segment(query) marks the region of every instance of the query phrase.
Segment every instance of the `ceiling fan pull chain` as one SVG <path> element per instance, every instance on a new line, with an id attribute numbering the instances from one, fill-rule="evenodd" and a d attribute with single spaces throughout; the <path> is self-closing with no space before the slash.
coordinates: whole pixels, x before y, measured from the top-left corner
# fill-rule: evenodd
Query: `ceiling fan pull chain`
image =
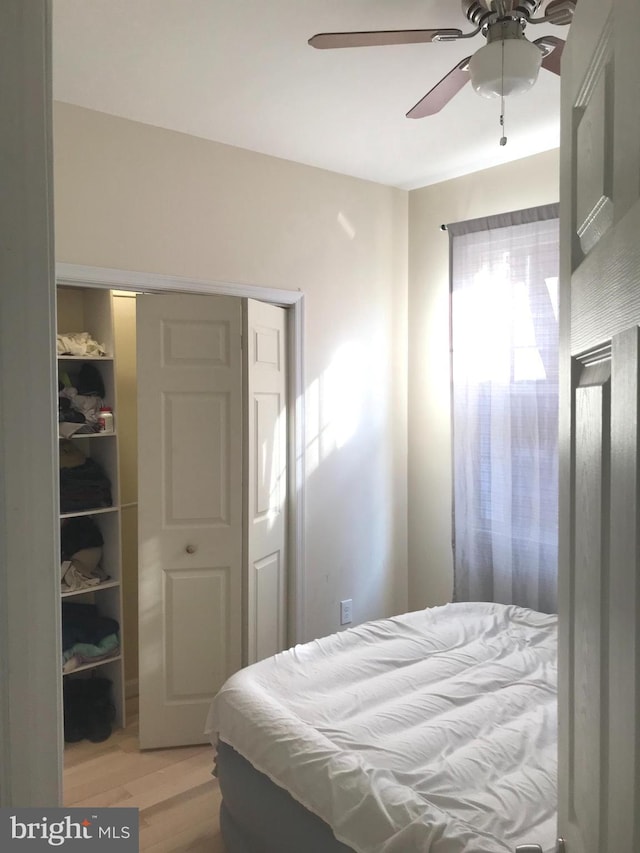
<path id="1" fill-rule="evenodd" d="M 502 130 L 503 134 L 500 139 L 500 145 L 503 146 L 507 144 L 507 138 L 505 134 L 505 130 L 504 111 L 500 117 L 500 123 Z"/>
<path id="2" fill-rule="evenodd" d="M 502 135 L 500 139 L 500 145 L 504 147 L 507 143 L 507 137 L 505 134 L 505 128 L 504 111 L 500 117 L 500 123 L 502 130 Z"/>
<path id="3" fill-rule="evenodd" d="M 500 139 L 500 146 L 505 146 L 507 143 L 507 138 L 505 132 L 505 109 L 504 86 L 504 57 L 505 45 L 503 39 L 502 44 L 502 56 L 501 79 L 501 107 L 500 124 L 502 131 L 502 135 Z"/>

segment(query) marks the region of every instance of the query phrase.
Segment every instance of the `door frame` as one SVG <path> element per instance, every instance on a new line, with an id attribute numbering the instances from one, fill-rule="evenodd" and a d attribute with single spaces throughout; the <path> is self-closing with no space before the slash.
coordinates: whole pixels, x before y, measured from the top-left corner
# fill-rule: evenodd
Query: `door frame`
<path id="1" fill-rule="evenodd" d="M 51 0 L 13 1 L 0 4 L 0 36 L 5 74 L 0 75 L 0 98 L 5 119 L 0 144 L 4 191 L 0 196 L 0 219 L 3 238 L 0 253 L 0 494 L 0 758 L 0 807 L 55 805 L 61 788 L 62 723 L 53 710 L 62 704 L 61 658 L 53 640 L 60 625 L 59 507 L 56 464 L 57 428 L 55 413 L 55 339 L 51 58 Z"/>

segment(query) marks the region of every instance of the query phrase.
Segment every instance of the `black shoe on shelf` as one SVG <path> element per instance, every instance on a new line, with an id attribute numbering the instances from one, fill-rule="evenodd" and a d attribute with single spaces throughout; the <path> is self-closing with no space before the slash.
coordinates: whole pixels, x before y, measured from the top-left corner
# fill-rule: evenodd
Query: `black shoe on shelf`
<path id="1" fill-rule="evenodd" d="M 112 732 L 112 724 L 115 718 L 115 707 L 112 702 L 111 691 L 111 681 L 104 678 L 93 678 L 86 681 L 86 717 L 84 721 L 85 735 L 88 740 L 95 743 L 101 742 L 109 738 Z"/>
<path id="2" fill-rule="evenodd" d="M 105 678 L 95 677 L 86 679 L 64 679 L 64 740 L 70 743 L 79 741 L 84 738 L 96 743 L 106 740 L 112 734 L 112 726 L 116 713 L 111 694 L 111 681 Z"/>
<path id="3" fill-rule="evenodd" d="M 64 679 L 63 684 L 64 738 L 65 742 L 72 743 L 80 741 L 85 738 L 84 729 L 84 716 L 82 704 L 82 697 L 84 693 L 83 682 L 76 679 Z"/>

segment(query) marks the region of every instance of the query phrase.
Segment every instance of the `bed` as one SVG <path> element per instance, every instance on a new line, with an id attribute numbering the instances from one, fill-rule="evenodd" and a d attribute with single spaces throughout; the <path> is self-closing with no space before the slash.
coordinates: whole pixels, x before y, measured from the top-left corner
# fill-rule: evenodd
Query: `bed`
<path id="1" fill-rule="evenodd" d="M 490 603 L 460 603 L 431 608 L 365 624 L 285 651 L 234 674 L 213 699 L 206 728 L 217 751 L 217 771 L 222 795 L 221 828 L 228 853 L 466 853 L 513 853 L 518 844 L 538 843 L 545 853 L 555 850 L 556 829 L 557 669 L 557 617 L 521 608 Z"/>

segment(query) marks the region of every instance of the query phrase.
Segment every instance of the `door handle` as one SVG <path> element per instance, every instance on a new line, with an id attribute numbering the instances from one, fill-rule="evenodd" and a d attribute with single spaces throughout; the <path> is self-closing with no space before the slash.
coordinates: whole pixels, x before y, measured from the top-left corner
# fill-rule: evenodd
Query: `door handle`
<path id="1" fill-rule="evenodd" d="M 197 550 L 196 546 L 190 544 L 186 545 L 185 550 L 187 554 L 194 554 Z"/>

